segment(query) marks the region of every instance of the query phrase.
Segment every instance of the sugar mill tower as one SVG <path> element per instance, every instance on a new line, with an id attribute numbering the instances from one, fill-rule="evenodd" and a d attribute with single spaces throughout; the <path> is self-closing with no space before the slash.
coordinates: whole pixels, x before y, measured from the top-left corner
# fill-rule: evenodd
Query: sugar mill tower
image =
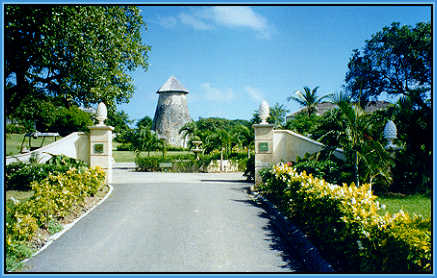
<path id="1" fill-rule="evenodd" d="M 184 142 L 183 136 L 179 135 L 179 130 L 188 122 L 192 121 L 189 115 L 186 96 L 189 93 L 174 76 L 171 76 L 157 92 L 159 96 L 158 102 L 153 121 L 152 128 L 157 134 L 160 137 L 165 139 L 168 144 L 175 146 L 186 147 L 187 142 Z"/>

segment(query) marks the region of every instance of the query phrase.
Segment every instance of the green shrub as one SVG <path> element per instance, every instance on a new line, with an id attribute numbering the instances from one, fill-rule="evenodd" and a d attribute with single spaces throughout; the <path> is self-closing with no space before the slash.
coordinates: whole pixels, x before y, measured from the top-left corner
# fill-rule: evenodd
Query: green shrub
<path id="1" fill-rule="evenodd" d="M 58 221 L 70 213 L 73 206 L 83 206 L 86 197 L 95 195 L 104 183 L 105 177 L 105 172 L 99 167 L 92 169 L 80 169 L 72 168 L 64 173 L 59 173 L 56 175 L 50 174 L 44 179 L 40 181 L 34 181 L 31 183 L 34 193 L 32 197 L 25 202 L 15 205 L 11 202 L 6 202 L 6 251 L 10 268 L 15 260 L 22 259 L 22 255 L 31 256 L 28 254 L 23 254 L 23 244 L 27 247 L 29 243 L 36 235 L 39 227 L 47 228 L 51 232 L 55 232 L 60 229 Z"/>
<path id="2" fill-rule="evenodd" d="M 256 156 L 252 155 L 251 156 L 246 162 L 246 168 L 244 171 L 243 177 L 244 176 L 246 176 L 247 180 L 250 181 L 254 181 L 255 179 L 255 157 Z"/>
<path id="3" fill-rule="evenodd" d="M 312 155 L 307 154 L 302 158 L 298 157 L 297 161 L 293 164 L 293 168 L 300 172 L 306 171 L 305 172 L 314 176 L 325 180 L 330 183 L 338 184 L 342 184 L 344 182 L 348 183 L 353 181 L 353 169 L 348 165 L 344 162 L 338 159 L 333 156 L 329 159 L 317 159 Z"/>
<path id="4" fill-rule="evenodd" d="M 138 156 L 134 159 L 137 166 L 137 171 L 143 171 L 148 172 L 155 171 L 178 172 L 200 172 L 201 163 L 199 161 L 195 160 L 193 154 L 183 154 L 179 155 L 165 158 L 159 157 L 150 157 Z M 171 163 L 171 167 L 160 167 L 160 163 Z"/>
<path id="5" fill-rule="evenodd" d="M 88 126 L 92 125 L 91 115 L 87 112 L 83 111 L 77 106 L 70 106 L 69 108 L 63 107 L 57 107 L 55 113 L 55 117 L 54 121 L 44 125 L 39 126 L 37 121 L 37 129 L 41 131 L 47 130 L 48 131 L 54 131 L 59 132 L 60 136 L 65 136 L 73 132 L 82 131 L 88 131 Z"/>
<path id="6" fill-rule="evenodd" d="M 133 150 L 133 147 L 128 143 L 123 143 L 119 145 L 118 145 L 116 149 L 118 151 L 129 151 Z"/>
<path id="7" fill-rule="evenodd" d="M 58 155 L 51 158 L 46 164 L 30 163 L 16 162 L 6 165 L 5 178 L 5 185 L 7 190 L 31 190 L 31 182 L 36 181 L 40 181 L 47 177 L 50 173 L 53 174 L 64 173 L 71 168 L 80 168 L 88 166 L 85 162 L 76 160 L 62 155 Z"/>
<path id="8" fill-rule="evenodd" d="M 169 145 L 168 147 L 167 145 L 167 151 L 188 151 L 188 149 L 183 147 L 173 146 Z"/>
<path id="9" fill-rule="evenodd" d="M 431 272 L 431 244 L 430 219 L 424 219 L 420 217 L 411 217 L 401 211 L 393 216 L 387 213 L 384 217 L 378 214 L 380 207 L 376 196 L 371 193 L 369 184 L 365 184 L 358 188 L 352 183 L 349 187 L 346 183 L 341 186 L 328 183 L 324 180 L 308 175 L 304 172 L 300 173 L 286 164 L 280 164 L 260 172 L 263 179 L 263 184 L 259 186 L 260 192 L 271 200 L 285 213 L 307 234 L 325 258 L 333 264 L 338 271 L 359 272 Z"/>
<path id="10" fill-rule="evenodd" d="M 220 159 L 220 153 L 214 153 L 206 155 L 200 155 L 198 160 L 196 160 L 194 154 L 190 153 L 186 154 L 181 154 L 164 158 L 160 157 L 153 157 L 137 155 L 135 159 L 136 167 L 137 171 L 144 171 L 149 172 L 156 171 L 179 172 L 203 172 L 212 160 L 216 160 Z M 239 170 L 242 171 L 246 168 L 247 158 L 247 153 L 237 153 L 230 156 L 229 160 L 238 161 L 239 165 Z M 172 163 L 172 167 L 159 167 L 160 163 Z"/>
<path id="11" fill-rule="evenodd" d="M 58 221 L 52 220 L 50 221 L 49 221 L 47 229 L 50 234 L 55 234 L 63 230 L 62 223 L 61 225 Z"/>

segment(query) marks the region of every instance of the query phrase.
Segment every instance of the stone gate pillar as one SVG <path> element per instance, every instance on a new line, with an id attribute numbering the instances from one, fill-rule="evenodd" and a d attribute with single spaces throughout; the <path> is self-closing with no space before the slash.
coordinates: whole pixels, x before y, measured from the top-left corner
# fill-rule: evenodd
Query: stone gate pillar
<path id="1" fill-rule="evenodd" d="M 90 157 L 89 161 L 90 163 L 90 167 L 98 166 L 104 169 L 106 173 L 105 183 L 112 183 L 112 135 L 113 127 L 104 125 L 104 121 L 107 115 L 106 106 L 102 103 L 100 103 L 97 108 L 96 117 L 99 122 L 97 125 L 91 126 L 89 127 L 90 131 L 90 137 L 89 135 L 90 145 Z"/>
<path id="2" fill-rule="evenodd" d="M 263 101 L 260 106 L 259 113 L 262 122 L 259 124 L 255 124 L 253 125 L 255 136 L 255 185 L 261 184 L 261 178 L 259 175 L 259 170 L 263 168 L 269 167 L 272 165 L 273 157 L 273 124 L 268 124 L 266 121 L 269 115 L 269 107 L 267 102 Z"/>
<path id="3" fill-rule="evenodd" d="M 255 185 L 260 184 L 261 178 L 259 175 L 259 170 L 263 168 L 269 167 L 272 165 L 273 157 L 273 124 L 254 124 L 253 127 L 255 131 Z"/>

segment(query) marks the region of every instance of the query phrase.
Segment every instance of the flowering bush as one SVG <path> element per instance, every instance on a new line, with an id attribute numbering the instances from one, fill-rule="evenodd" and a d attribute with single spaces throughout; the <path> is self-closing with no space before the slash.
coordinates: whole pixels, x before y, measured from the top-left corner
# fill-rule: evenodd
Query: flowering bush
<path id="1" fill-rule="evenodd" d="M 431 272 L 431 246 L 430 219 L 425 219 L 417 216 L 411 217 L 402 211 L 393 215 L 387 214 L 383 216 L 378 214 L 380 207 L 377 197 L 373 195 L 368 184 L 358 187 L 353 184 L 334 185 L 308 174 L 304 171 L 299 173 L 288 165 L 282 163 L 260 172 L 264 182 L 259 188 L 261 193 L 271 200 L 299 226 L 303 229 L 327 260 L 334 264 L 339 271 L 384 272 Z"/>
<path id="2" fill-rule="evenodd" d="M 6 243 L 7 253 L 13 256 L 16 246 L 21 246 L 35 237 L 39 227 L 48 228 L 49 223 L 63 218 L 72 210 L 73 206 L 80 206 L 84 204 L 86 197 L 95 195 L 100 188 L 104 184 L 105 176 L 105 172 L 100 167 L 89 169 L 80 169 L 72 168 L 64 173 L 55 175 L 51 174 L 46 178 L 40 181 L 35 181 L 31 183 L 34 194 L 31 198 L 24 202 L 17 205 L 8 203 L 6 207 Z"/>

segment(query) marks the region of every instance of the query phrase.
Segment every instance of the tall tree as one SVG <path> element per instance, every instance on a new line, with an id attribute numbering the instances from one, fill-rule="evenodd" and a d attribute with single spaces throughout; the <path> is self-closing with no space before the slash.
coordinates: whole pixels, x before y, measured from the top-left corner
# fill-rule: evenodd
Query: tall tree
<path id="1" fill-rule="evenodd" d="M 106 121 L 106 124 L 114 127 L 114 133 L 119 134 L 125 132 L 130 129 L 129 125 L 134 121 L 130 120 L 129 121 L 129 116 L 125 111 L 121 110 L 122 111 L 117 111 L 109 110 L 108 113 L 108 117 Z"/>
<path id="2" fill-rule="evenodd" d="M 148 116 L 146 116 L 141 119 L 139 120 L 138 121 L 136 124 L 137 127 L 143 126 L 144 127 L 148 127 L 150 130 L 152 126 L 152 119 Z"/>
<path id="3" fill-rule="evenodd" d="M 138 67 L 147 68 L 147 61 L 150 47 L 142 43 L 141 35 L 144 25 L 139 9 L 132 6 L 83 6 L 41 5 L 5 5 L 5 96 L 6 112 L 9 117 L 27 105 L 31 99 L 50 102 L 68 107 L 74 104 L 87 106 L 102 101 L 110 107 L 118 103 L 127 102 L 134 92 L 133 81 L 129 74 Z"/>
<path id="4" fill-rule="evenodd" d="M 288 102 L 292 100 L 304 107 L 309 117 L 310 116 L 315 112 L 316 112 L 317 104 L 321 103 L 323 100 L 330 97 L 330 95 L 326 95 L 318 98 L 317 91 L 319 87 L 318 86 L 311 90 L 309 87 L 304 87 L 304 93 L 303 93 L 299 90 L 295 92 L 296 96 L 291 96 L 287 98 Z"/>
<path id="5" fill-rule="evenodd" d="M 362 51 L 355 49 L 348 64 L 348 71 L 345 79 L 346 83 L 346 87 L 352 94 L 355 100 L 366 101 L 370 99 L 375 99 L 384 92 L 390 95 L 402 95 L 407 96 L 418 89 L 425 95 L 429 95 L 431 89 L 432 41 L 430 23 L 419 23 L 414 27 L 397 23 L 392 23 L 390 27 L 385 27 L 379 32 L 373 35 L 370 40 L 367 40 Z"/>

